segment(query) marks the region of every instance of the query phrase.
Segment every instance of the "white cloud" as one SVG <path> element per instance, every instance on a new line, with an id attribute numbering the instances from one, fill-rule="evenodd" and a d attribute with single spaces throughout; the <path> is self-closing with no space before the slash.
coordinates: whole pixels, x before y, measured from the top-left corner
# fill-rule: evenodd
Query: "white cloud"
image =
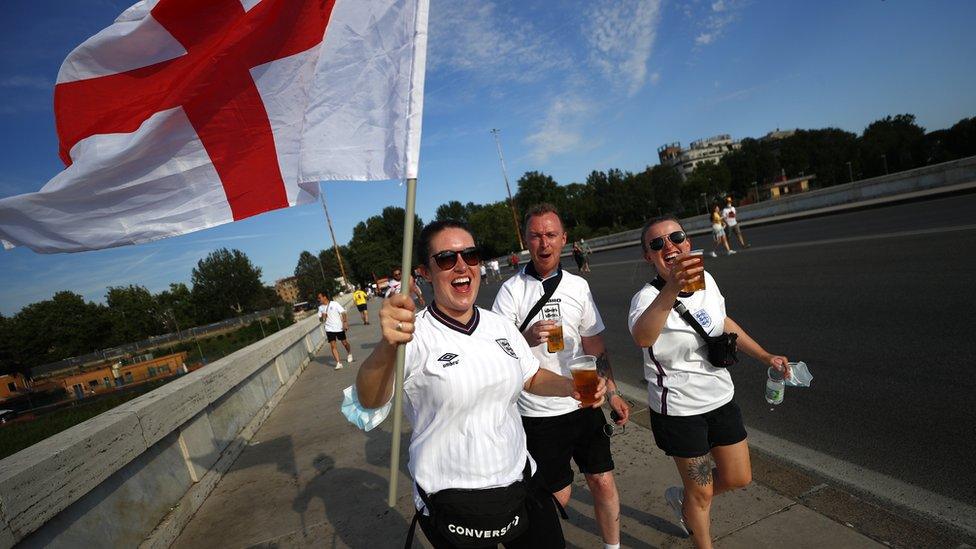
<path id="1" fill-rule="evenodd" d="M 435 0 L 436 5 L 430 9 L 428 67 L 431 72 L 465 71 L 486 81 L 503 83 L 515 81 L 520 82 L 539 81 L 553 71 L 566 70 L 570 65 L 570 56 L 556 41 L 527 20 L 520 20 L 508 14 L 500 15 L 494 2 L 475 3 Z"/>
<path id="2" fill-rule="evenodd" d="M 587 19 L 587 26 L 583 30 L 591 50 L 590 61 L 601 70 L 610 82 L 622 84 L 628 96 L 633 96 L 642 88 L 647 78 L 647 65 L 652 52 L 660 20 L 661 0 L 604 1 L 593 4 Z"/>
<path id="3" fill-rule="evenodd" d="M 747 0 L 715 0 L 703 12 L 687 14 L 692 19 L 699 22 L 700 28 L 695 38 L 695 47 L 704 47 L 712 44 L 722 37 L 727 27 L 738 20 L 742 11 L 747 4 Z"/>
<path id="4" fill-rule="evenodd" d="M 571 152 L 578 149 L 583 144 L 583 128 L 588 116 L 593 110 L 592 104 L 570 93 L 556 98 L 549 107 L 546 118 L 533 134 L 529 135 L 525 140 L 530 146 L 529 156 L 533 161 L 541 163 L 547 161 L 551 156 Z"/>
<path id="5" fill-rule="evenodd" d="M 54 83 L 48 79 L 39 77 L 19 75 L 0 78 L 0 88 L 23 88 L 43 90 L 53 89 Z"/>

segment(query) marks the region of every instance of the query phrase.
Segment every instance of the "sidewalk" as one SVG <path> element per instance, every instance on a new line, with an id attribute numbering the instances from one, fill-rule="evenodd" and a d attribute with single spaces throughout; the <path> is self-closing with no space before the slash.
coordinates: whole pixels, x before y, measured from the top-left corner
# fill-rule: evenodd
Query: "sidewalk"
<path id="1" fill-rule="evenodd" d="M 356 362 L 336 372 L 328 345 L 320 350 L 175 542 L 174 547 L 338 547 L 371 548 L 401 547 L 413 514 L 411 486 L 406 467 L 409 433 L 404 433 L 397 507 L 390 509 L 386 502 L 392 420 L 367 434 L 355 428 L 340 415 L 341 390 L 354 382 L 358 364 L 368 355 L 380 335 L 376 317 L 380 300 L 369 302 L 374 324 L 363 326 L 354 308 L 350 308 L 350 340 Z M 759 470 L 755 482 L 747 488 L 717 497 L 712 510 L 713 532 L 718 547 L 729 548 L 785 547 L 836 548 L 885 547 L 872 539 L 816 510 L 759 482 Z M 692 547 L 691 541 L 684 538 L 662 496 L 665 489 L 678 481 L 673 462 L 657 449 L 647 428 L 647 407 L 637 405 L 635 421 L 613 439 L 617 483 L 621 496 L 621 541 L 623 547 Z M 596 530 L 591 499 L 579 474 L 563 527 L 569 547 L 602 547 Z M 761 459 L 754 463 L 754 470 L 776 469 L 775 464 Z M 429 547 L 419 527 L 414 547 Z"/>

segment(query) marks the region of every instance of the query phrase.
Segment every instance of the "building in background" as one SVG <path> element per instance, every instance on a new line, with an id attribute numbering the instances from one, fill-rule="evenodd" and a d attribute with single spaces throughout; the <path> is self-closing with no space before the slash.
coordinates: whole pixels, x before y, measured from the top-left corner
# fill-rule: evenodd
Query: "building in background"
<path id="1" fill-rule="evenodd" d="M 55 381 L 64 388 L 69 398 L 78 399 L 115 390 L 115 388 L 173 376 L 185 372 L 186 351 L 156 358 L 151 355 L 141 355 L 125 361 L 112 364 L 105 364 L 91 369 L 80 369 L 75 373 L 57 377 L 47 381 Z"/>
<path id="2" fill-rule="evenodd" d="M 763 200 L 773 200 L 794 194 L 808 191 L 815 187 L 815 183 L 816 175 L 802 175 L 788 179 L 783 175 L 772 182 L 750 190 L 748 194 L 748 198 L 751 202 L 755 202 L 759 198 Z M 761 194 L 758 198 L 755 195 L 756 190 Z"/>
<path id="3" fill-rule="evenodd" d="M 707 163 L 717 164 L 724 155 L 741 148 L 741 143 L 733 140 L 729 134 L 722 134 L 704 139 L 693 141 L 687 149 L 682 149 L 679 142 L 669 143 L 658 148 L 659 160 L 661 164 L 676 168 L 684 181 L 698 166 Z"/>
<path id="4" fill-rule="evenodd" d="M 275 290 L 279 297 L 287 304 L 293 304 L 299 301 L 299 296 L 298 281 L 297 277 L 288 277 L 286 278 L 280 279 L 275 282 Z"/>
<path id="5" fill-rule="evenodd" d="M 26 393 L 29 385 L 26 379 L 21 374 L 14 374 L 10 375 L 0 375 L 0 401 L 20 396 Z"/>

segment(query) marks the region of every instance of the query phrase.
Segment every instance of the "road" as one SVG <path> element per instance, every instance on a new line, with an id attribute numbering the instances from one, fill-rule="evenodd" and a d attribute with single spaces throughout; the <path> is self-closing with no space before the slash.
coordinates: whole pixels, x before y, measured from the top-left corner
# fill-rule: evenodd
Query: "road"
<path id="1" fill-rule="evenodd" d="M 976 220 L 976 193 L 745 229 L 744 234 L 753 247 L 730 257 L 706 258 L 706 269 L 714 276 L 726 298 L 728 313 L 769 350 L 809 364 L 814 380 L 810 389 L 787 389 L 784 404 L 771 408 L 763 398 L 765 369 L 748 357 L 731 369 L 738 397 L 748 427 L 969 505 L 976 505 L 976 415 L 971 404 L 976 388 L 976 339 L 966 318 L 976 303 Z M 604 334 L 617 378 L 643 389 L 640 353 L 628 334 L 626 321 L 630 300 L 637 289 L 652 277 L 650 267 L 640 259 L 639 245 L 593 254 L 588 279 L 607 328 Z M 478 304 L 490 308 L 498 283 L 483 286 Z M 694 237 L 696 247 L 711 247 L 709 235 Z"/>

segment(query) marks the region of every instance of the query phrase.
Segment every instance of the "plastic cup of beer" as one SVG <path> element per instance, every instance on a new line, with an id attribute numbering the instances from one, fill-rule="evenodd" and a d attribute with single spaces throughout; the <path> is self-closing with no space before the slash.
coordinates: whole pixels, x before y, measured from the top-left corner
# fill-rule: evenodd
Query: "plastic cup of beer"
<path id="1" fill-rule="evenodd" d="M 574 358 L 570 363 L 570 370 L 572 374 L 575 389 L 581 396 L 580 400 L 583 406 L 590 406 L 597 401 L 596 394 L 599 382 L 596 364 L 596 357 L 589 355 L 584 355 Z"/>
<path id="2" fill-rule="evenodd" d="M 564 350 L 563 328 L 561 318 L 554 318 L 555 325 L 548 329 L 547 348 L 548 352 L 555 353 Z"/>
<path id="3" fill-rule="evenodd" d="M 703 250 L 699 249 L 680 255 L 678 260 L 689 257 L 693 257 L 697 259 L 697 261 L 683 263 L 686 269 L 691 269 L 699 267 L 703 267 L 703 259 L 704 255 Z M 701 274 L 684 285 L 681 289 L 682 292 L 694 292 L 706 289 L 705 288 L 705 284 L 704 271 Z"/>

